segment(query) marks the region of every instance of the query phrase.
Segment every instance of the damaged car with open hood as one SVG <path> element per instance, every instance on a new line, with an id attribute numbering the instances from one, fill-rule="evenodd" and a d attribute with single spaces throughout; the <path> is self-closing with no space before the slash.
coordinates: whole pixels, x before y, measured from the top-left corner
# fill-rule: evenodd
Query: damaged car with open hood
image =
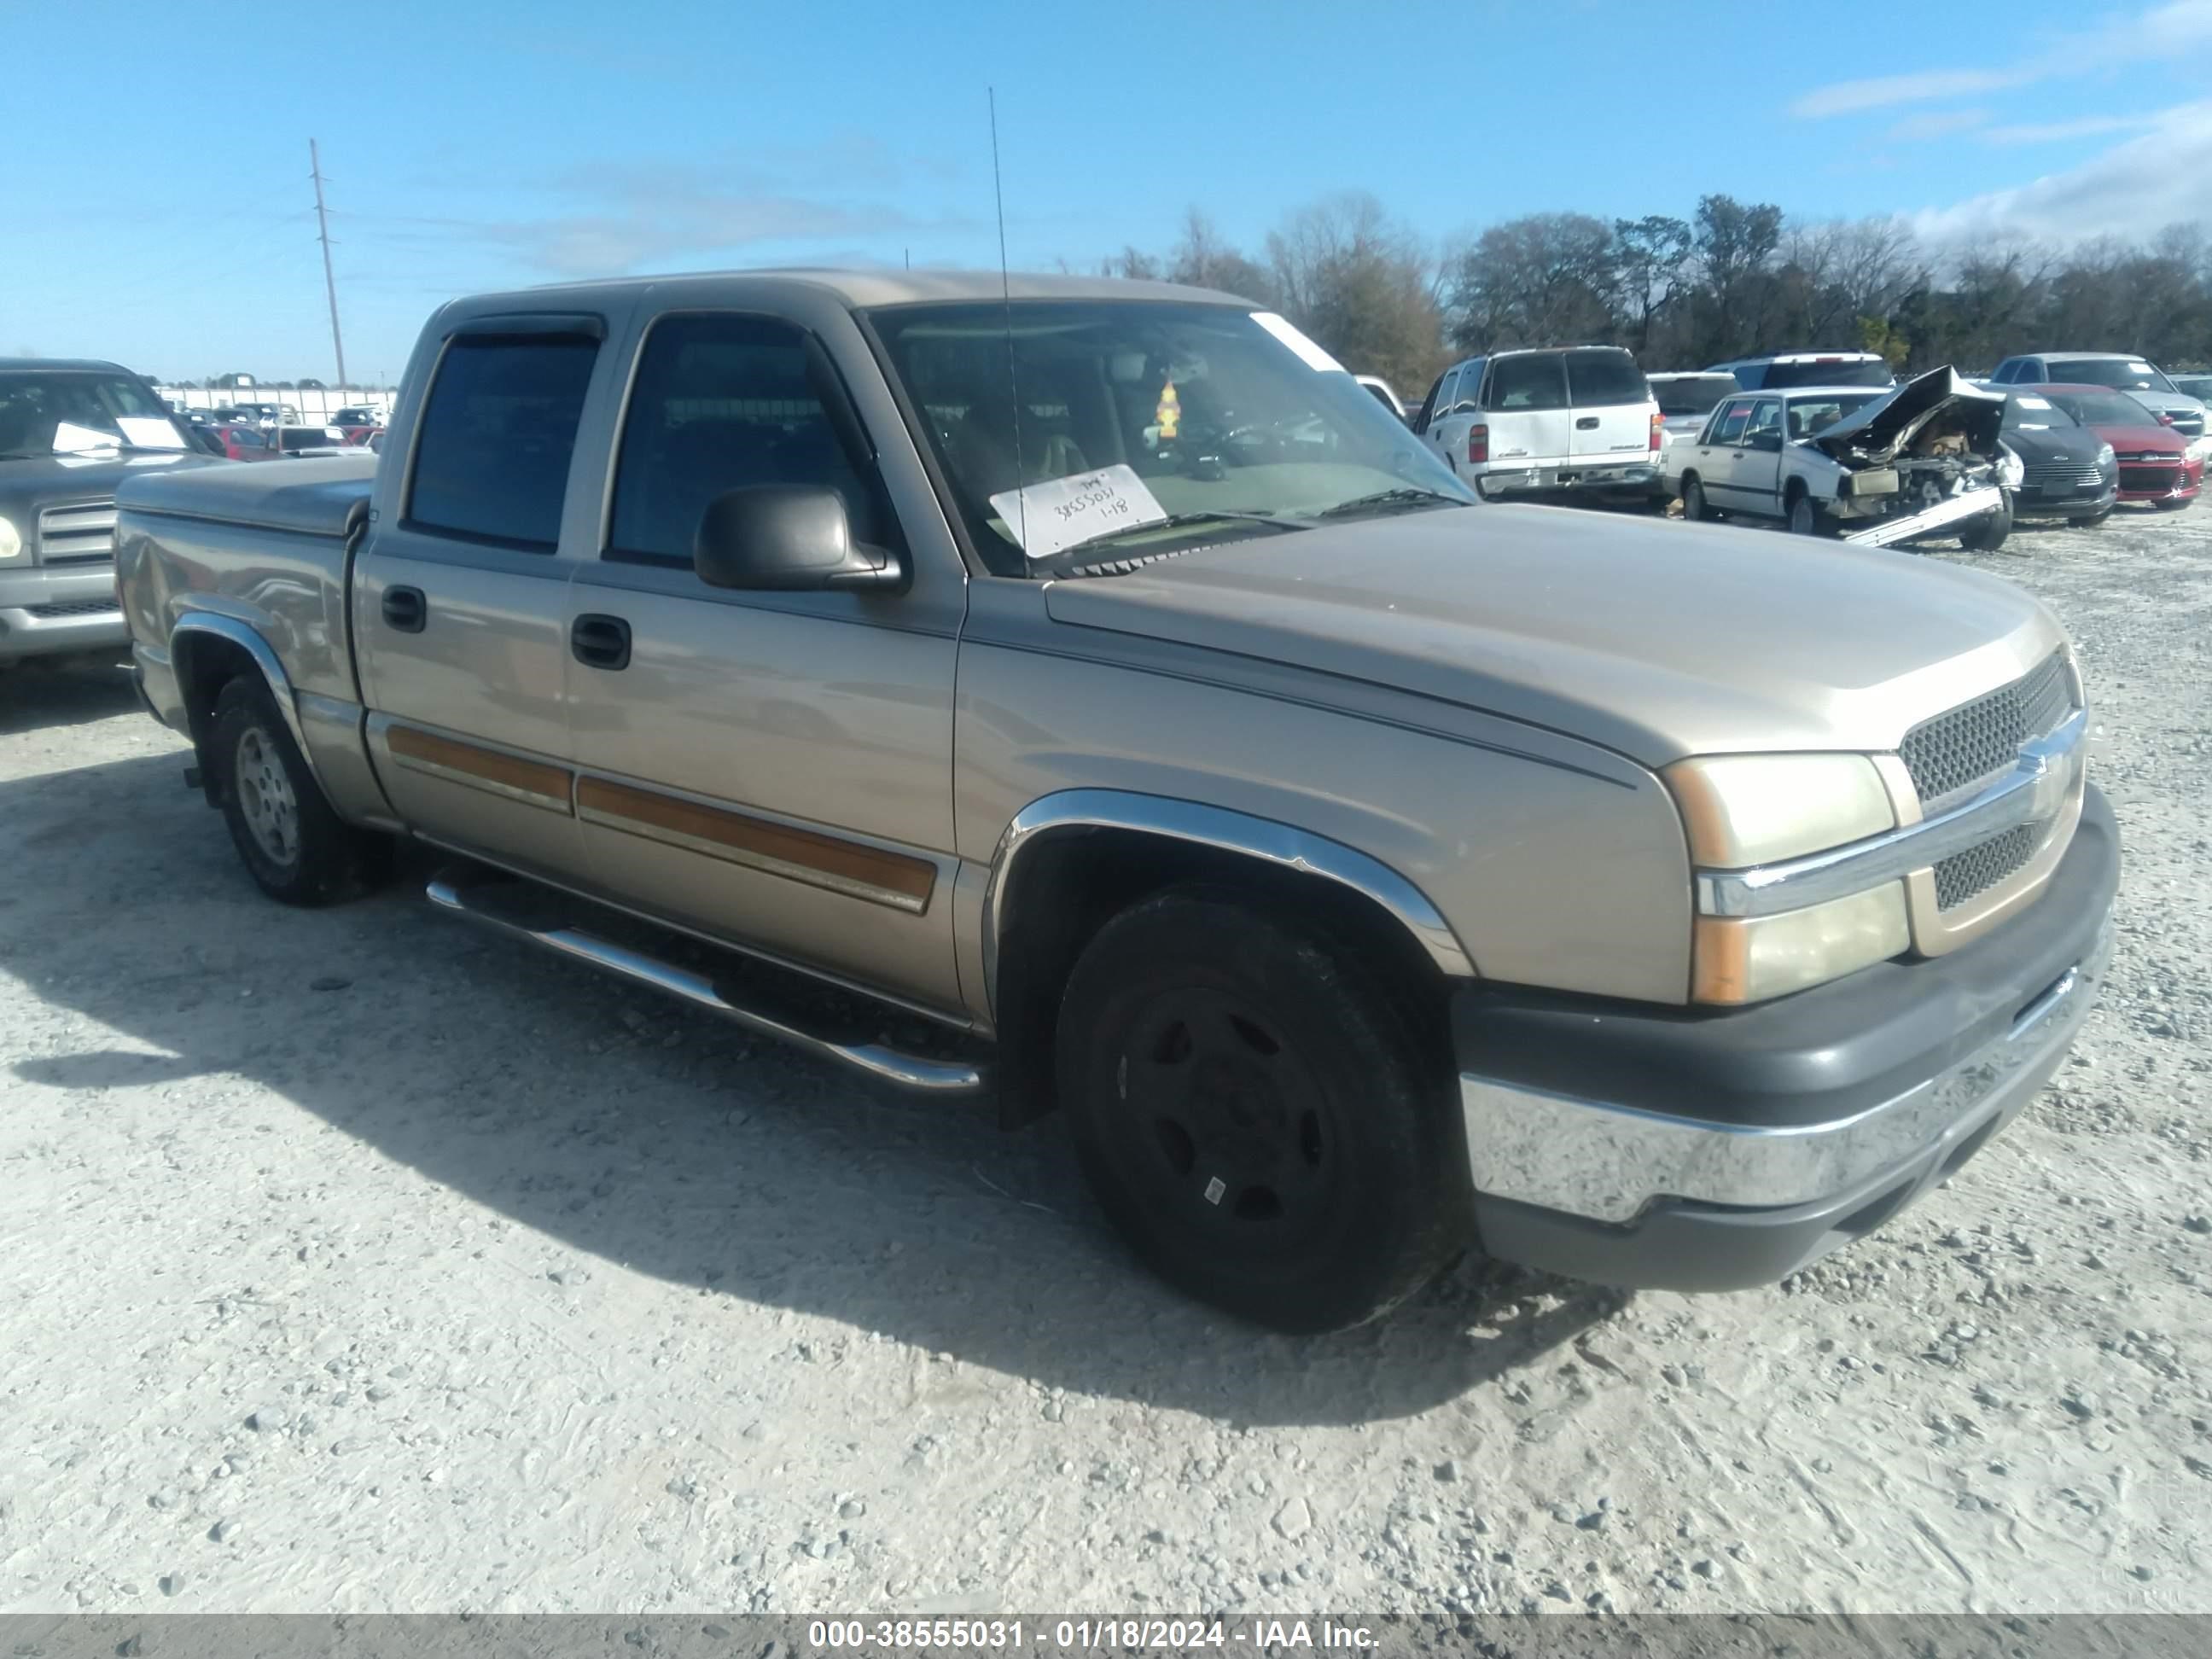
<path id="1" fill-rule="evenodd" d="M 1838 533 L 1852 542 L 1889 546 L 1933 535 L 1956 535 L 1969 550 L 1992 550 L 2004 541 L 2012 524 L 2008 491 L 2020 482 L 2021 463 L 2002 443 L 2004 398 L 1975 386 L 1946 367 L 1891 389 L 1808 386 L 1741 394 L 1717 404 L 1702 431 L 1669 453 L 1669 465 L 1686 519 L 1745 517 L 1781 520 L 1799 534 Z"/>

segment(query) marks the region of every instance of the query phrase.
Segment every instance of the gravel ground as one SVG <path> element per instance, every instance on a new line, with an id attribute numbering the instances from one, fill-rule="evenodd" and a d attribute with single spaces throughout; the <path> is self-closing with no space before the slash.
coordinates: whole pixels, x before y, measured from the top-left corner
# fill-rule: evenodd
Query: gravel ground
<path id="1" fill-rule="evenodd" d="M 2023 531 L 1987 563 L 2047 597 L 2074 629 L 2113 750 L 2100 773 L 2129 838 L 2121 957 L 2081 1047 L 2047 1097 L 1949 1185 L 1874 1238 L 1774 1290 L 1722 1297 L 1627 1297 L 1466 1267 L 1382 1328 L 1314 1342 L 1258 1336 L 1180 1302 L 1128 1265 L 1083 1195 L 1056 1124 L 1002 1137 L 979 1110 L 896 1103 L 732 1030 L 434 916 L 409 886 L 325 914 L 284 912 L 252 893 L 217 820 L 180 786 L 181 745 L 137 711 L 112 672 L 21 672 L 0 683 L 1 1005 L 0 1610 L 231 1611 L 1528 1609 L 2211 1610 L 2212 1244 L 2204 1117 L 2212 508 L 2170 518 L 2125 512 L 2101 532 Z"/>

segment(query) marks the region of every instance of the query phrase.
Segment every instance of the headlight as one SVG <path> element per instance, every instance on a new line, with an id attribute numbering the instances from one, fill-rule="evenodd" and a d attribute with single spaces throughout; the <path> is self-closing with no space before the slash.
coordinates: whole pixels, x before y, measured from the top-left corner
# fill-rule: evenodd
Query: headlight
<path id="1" fill-rule="evenodd" d="M 2097 461 L 2100 465 L 2113 463 L 2116 459 L 2115 450 L 2110 443 L 2100 444 L 2097 455 Z"/>
<path id="2" fill-rule="evenodd" d="M 1998 482 L 2002 488 L 2018 489 L 2024 483 L 2024 465 L 2021 457 L 2008 446 L 2001 444 L 2001 453 L 1997 471 Z"/>
<path id="3" fill-rule="evenodd" d="M 1903 953 L 1911 943 L 1904 883 L 1894 880 L 1882 886 L 1801 909 L 1757 918 L 1698 917 L 1692 955 L 1692 1000 L 1711 1004 L 1741 1004 L 1760 1001 L 1820 983 Z"/>
<path id="4" fill-rule="evenodd" d="M 1742 870 L 1829 850 L 1895 828 L 1895 814 L 1881 774 L 1870 758 L 1853 753 L 1717 756 L 1678 762 L 1663 775 L 1680 811 L 1693 866 L 1700 872 Z M 1694 927 L 1691 993 L 1693 1001 L 1712 1004 L 1753 1003 L 1817 984 L 1902 953 L 1911 943 L 1904 884 L 1895 882 L 1799 909 L 1758 917 L 1698 915 Z"/>
<path id="5" fill-rule="evenodd" d="M 1682 811 L 1693 863 L 1705 869 L 1739 869 L 1833 848 L 1894 827 L 1895 817 L 1880 774 L 1868 757 L 1842 752 L 1710 757 L 1683 761 L 1668 769 L 1664 775 Z"/>
<path id="6" fill-rule="evenodd" d="M 3 515 L 0 515 L 0 563 L 15 562 L 23 556 L 26 550 L 22 537 L 14 523 Z"/>

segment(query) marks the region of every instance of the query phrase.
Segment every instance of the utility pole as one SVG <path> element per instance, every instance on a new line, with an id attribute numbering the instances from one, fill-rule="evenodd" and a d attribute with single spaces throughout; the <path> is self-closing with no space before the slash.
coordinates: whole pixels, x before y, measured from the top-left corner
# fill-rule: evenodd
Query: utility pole
<path id="1" fill-rule="evenodd" d="M 311 175 L 313 182 L 319 240 L 321 246 L 339 386 L 342 391 L 348 384 L 347 380 L 327 229 L 327 222 L 316 141 L 310 137 Z"/>

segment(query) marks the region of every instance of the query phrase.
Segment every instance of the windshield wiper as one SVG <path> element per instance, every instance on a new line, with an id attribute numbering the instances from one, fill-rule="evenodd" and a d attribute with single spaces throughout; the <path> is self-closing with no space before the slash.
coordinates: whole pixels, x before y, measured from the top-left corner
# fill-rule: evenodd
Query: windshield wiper
<path id="1" fill-rule="evenodd" d="M 1301 531 L 1314 528 L 1312 524 L 1272 514 L 1247 511 L 1208 509 L 1178 513 L 1137 525 L 1120 526 L 1103 532 L 1071 544 L 1042 559 L 1030 562 L 1032 570 L 1061 562 L 1074 556 L 1122 538 L 1213 522 L 1250 523 L 1276 531 Z"/>
<path id="2" fill-rule="evenodd" d="M 1431 502 L 1457 506 L 1470 505 L 1463 498 L 1443 492 L 1417 486 L 1400 486 L 1349 499 L 1322 511 L 1316 516 L 1321 519 L 1329 519 L 1353 512 L 1379 507 Z"/>

